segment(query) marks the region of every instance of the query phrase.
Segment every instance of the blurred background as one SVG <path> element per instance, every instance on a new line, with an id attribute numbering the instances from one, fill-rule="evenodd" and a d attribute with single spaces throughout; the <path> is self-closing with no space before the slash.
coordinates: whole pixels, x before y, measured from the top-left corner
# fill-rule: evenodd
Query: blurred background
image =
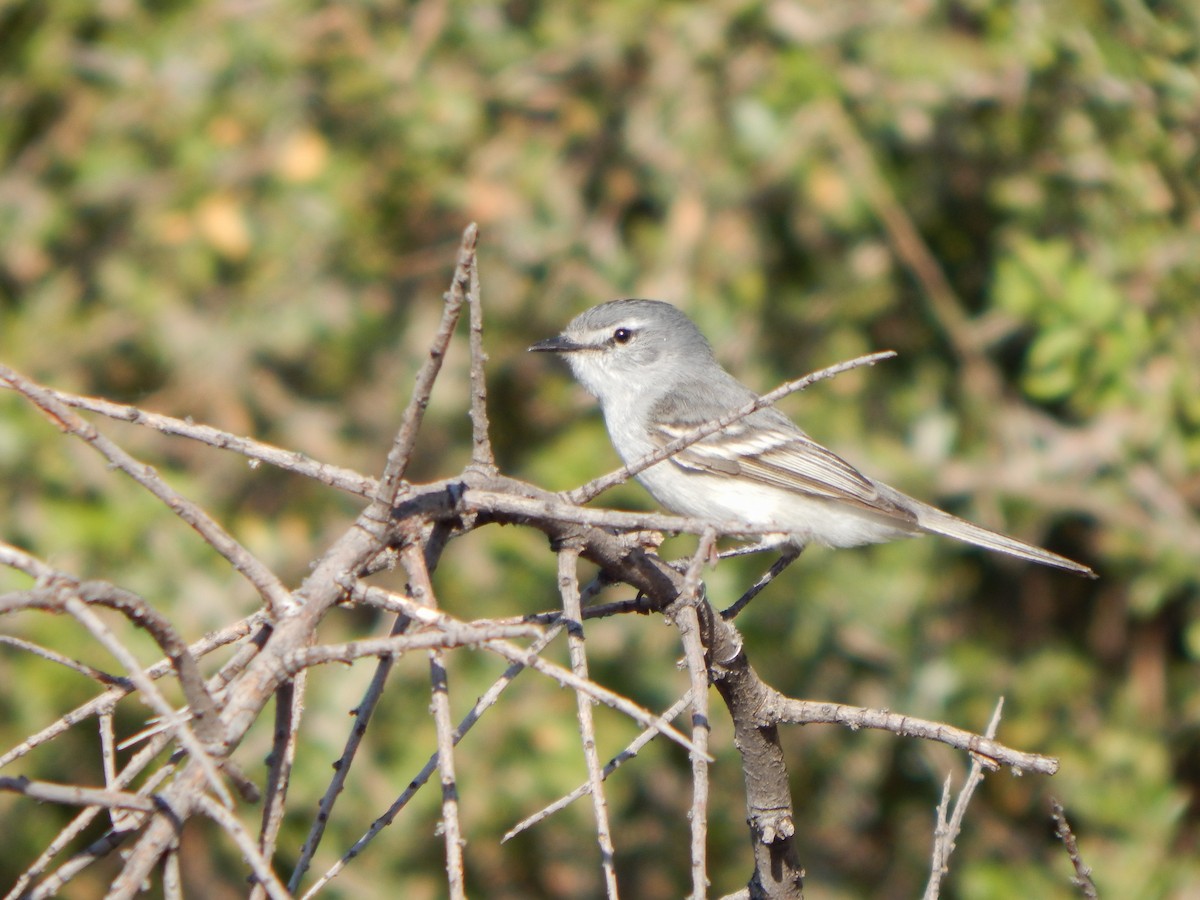
<path id="1" fill-rule="evenodd" d="M 1064 802 L 1103 897 L 1200 897 L 1200 571 L 1200 7 L 1185 1 L 754 2 L 258 2 L 254 0 L 0 0 L 0 361 L 58 388 L 103 396 L 263 439 L 372 474 L 379 471 L 439 313 L 462 228 L 478 221 L 493 433 L 503 470 L 551 489 L 570 488 L 617 465 L 596 411 L 559 363 L 524 351 L 591 304 L 623 295 L 663 298 L 687 310 L 730 369 L 757 390 L 872 349 L 896 349 L 900 358 L 823 383 L 782 404 L 808 431 L 868 472 L 930 502 L 1093 565 L 1096 583 L 931 538 L 859 550 L 811 550 L 739 619 L 753 663 L 770 684 L 793 696 L 883 707 L 982 731 L 1003 694 L 1002 741 L 1062 759 L 1054 779 L 993 774 L 973 803 L 944 895 L 966 898 L 1073 897 L 1068 861 L 1051 834 L 1049 796 Z M 252 610 L 256 598 L 178 519 L 8 393 L 0 393 L 0 536 L 63 569 L 140 591 L 193 638 Z M 964 770 L 962 756 L 889 735 L 816 727 L 786 732 L 809 898 L 912 898 L 922 891 L 941 781 Z M 529 677 L 459 747 L 470 890 L 481 897 L 598 896 L 598 857 L 586 802 L 502 846 L 507 827 L 584 779 L 571 695 Z M 101 421 L 100 427 L 206 507 L 292 585 L 362 506 L 357 500 L 195 444 Z M 688 762 L 675 747 L 654 747 L 610 780 L 619 873 L 627 897 L 678 897 L 688 889 Z M 319 872 L 401 791 L 432 749 L 425 662 L 402 660 L 318 859 Z M 555 606 L 554 560 L 539 534 L 489 527 L 453 544 L 436 576 L 442 605 L 463 617 L 531 612 Z M 352 865 L 328 896 L 434 898 L 445 892 L 436 798 L 430 791 Z M 595 678 L 660 710 L 685 688 L 674 631 L 636 616 L 588 625 Z M 285 846 L 299 846 L 370 670 L 314 673 Z M 0 736 L 6 749 L 92 693 L 82 678 L 0 647 Z M 715 706 L 711 856 L 714 895 L 738 888 L 750 873 L 740 770 L 722 708 Z M 414 478 L 456 474 L 469 457 L 465 342 L 457 342 L 434 395 Z M 8 885 L 65 820 L 55 810 L 0 794 L 0 877 Z M 245 894 L 238 853 L 199 828 L 184 835 L 185 875 L 210 898 Z M 94 729 L 85 728 L 4 772 L 54 779 L 100 777 Z M 22 614 L 3 627 L 113 669 L 75 625 Z M 450 658 L 456 710 L 464 710 L 504 666 L 475 654 Z M 759 557 L 708 572 L 710 596 L 724 606 L 770 562 Z M 327 623 L 328 637 L 378 633 L 386 623 L 344 612 Z M 617 752 L 635 729 L 600 710 L 605 752 Z M 627 484 L 599 504 L 652 510 L 641 488 Z M 269 721 L 240 754 L 253 775 L 270 745 Z M 116 864 L 103 862 L 71 896 L 98 896 Z M 119 725 L 130 733 L 142 724 L 132 704 Z M 663 550 L 688 554 L 695 539 L 678 538 Z M 28 584 L 0 571 L 0 591 Z"/>

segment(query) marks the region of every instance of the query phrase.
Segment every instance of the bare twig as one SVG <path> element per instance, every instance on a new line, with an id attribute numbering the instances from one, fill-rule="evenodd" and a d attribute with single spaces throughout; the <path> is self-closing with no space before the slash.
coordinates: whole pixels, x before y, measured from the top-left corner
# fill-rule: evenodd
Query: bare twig
<path id="1" fill-rule="evenodd" d="M 164 900 L 183 900 L 182 875 L 178 849 L 169 852 L 164 860 L 163 875 L 163 884 Z"/>
<path id="2" fill-rule="evenodd" d="M 104 693 L 78 707 L 0 756 L 0 768 L 60 735 L 72 726 L 93 716 L 110 713 L 119 701 L 133 690 L 133 682 L 122 679 L 118 684 Z M 263 616 L 259 613 L 205 637 L 189 646 L 188 650 L 194 656 L 199 657 L 243 638 L 260 622 Z M 162 660 L 144 669 L 146 676 L 153 680 L 160 678 L 174 670 L 170 660 Z"/>
<path id="3" fill-rule="evenodd" d="M 269 860 L 274 856 L 279 833 L 285 813 L 287 794 L 293 768 L 307 684 L 307 669 L 288 681 L 283 682 L 276 693 L 274 737 L 260 834 L 257 846 L 263 858 Z M 259 900 L 268 888 L 260 879 L 251 893 L 251 900 Z"/>
<path id="4" fill-rule="evenodd" d="M 226 694 L 221 716 L 226 746 L 238 745 L 287 673 L 279 666 L 280 656 L 310 641 L 318 623 L 345 593 L 340 580 L 348 572 L 358 572 L 387 543 L 388 525 L 386 510 L 373 503 L 333 544 L 318 561 L 295 594 L 303 600 L 296 613 L 274 623 L 260 650 L 248 649 L 246 656 L 238 655 L 223 668 L 237 672 Z M 125 865 L 108 890 L 112 900 L 131 900 L 169 849 L 176 843 L 176 824 L 162 816 L 154 817 L 127 855 Z M 182 818 L 195 813 L 201 778 L 194 766 L 188 765 L 166 792 L 173 810 Z"/>
<path id="5" fill-rule="evenodd" d="M 99 731 L 101 740 L 101 757 L 105 786 L 111 790 L 118 781 L 117 756 L 117 751 L 113 719 L 113 714 L 109 712 L 98 716 Z M 119 830 L 130 826 L 135 817 L 129 816 L 125 810 L 112 809 L 110 813 L 110 820 L 113 828 Z"/>
<path id="6" fill-rule="evenodd" d="M 855 730 L 866 728 L 885 730 L 900 735 L 935 741 L 969 752 L 986 768 L 993 770 L 1007 765 L 1016 770 L 1052 775 L 1058 771 L 1058 761 L 1054 758 L 1015 750 L 979 734 L 940 723 L 882 710 L 876 710 L 830 703 L 789 699 L 768 688 L 771 695 L 765 702 L 761 712 L 763 721 L 784 724 L 841 724 Z"/>
<path id="7" fill-rule="evenodd" d="M 65 785 L 42 781 L 37 781 L 22 777 L 0 777 L 0 790 L 22 794 L 44 802 L 50 802 L 78 806 L 90 806 L 130 810 L 151 811 L 157 807 L 155 801 L 150 798 L 121 791 L 89 788 L 73 785 Z"/>
<path id="8" fill-rule="evenodd" d="M 84 601 L 69 594 L 64 599 L 64 608 L 88 630 L 91 635 L 123 665 L 147 704 L 159 715 L 169 719 L 174 718 L 174 709 L 158 690 L 154 682 L 147 678 L 133 654 L 121 644 Z M 186 721 L 172 729 L 182 745 L 204 772 L 205 778 L 217 796 L 226 807 L 231 806 L 233 802 L 218 772 L 217 764 Z"/>
<path id="9" fill-rule="evenodd" d="M 446 867 L 449 896 L 454 900 L 465 900 L 465 875 L 463 853 L 464 841 L 459 820 L 458 791 L 453 750 L 454 746 L 453 729 L 450 717 L 447 675 L 442 652 L 434 648 L 429 654 L 432 695 L 432 709 L 437 739 L 438 765 L 442 791 L 442 817 L 440 825 L 446 850 Z M 405 545 L 400 557 L 409 577 L 409 589 L 415 602 L 428 609 L 436 610 L 437 603 L 430 577 L 423 543 L 412 542 Z"/>
<path id="10" fill-rule="evenodd" d="M 98 398 L 75 394 L 41 385 L 43 391 L 64 405 L 100 414 L 112 419 L 149 428 L 166 435 L 182 437 L 223 450 L 238 453 L 253 461 L 251 466 L 260 461 L 311 479 L 346 492 L 369 498 L 375 489 L 376 481 L 353 470 L 319 461 L 297 451 L 289 450 L 202 424 Z M 0 379 L 0 387 L 12 387 L 7 381 Z"/>
<path id="11" fill-rule="evenodd" d="M 280 671 L 290 675 L 313 666 L 334 663 L 349 663 L 368 658 L 400 655 L 416 650 L 439 650 L 467 646 L 475 646 L 493 650 L 491 644 L 504 639 L 537 638 L 542 632 L 541 628 L 529 624 L 495 625 L 484 620 L 481 624 L 458 623 L 444 631 L 440 630 L 367 639 L 342 643 L 301 648 L 283 655 L 279 660 Z"/>
<path id="12" fill-rule="evenodd" d="M 27 889 L 46 869 L 52 860 L 89 826 L 103 807 L 93 806 L 84 809 L 52 840 L 34 862 L 26 868 L 4 899 L 11 900 L 28 896 L 57 896 L 62 885 L 102 854 L 114 848 L 144 820 L 144 815 L 137 812 L 112 808 L 110 813 L 120 813 L 120 826 L 115 825 L 119 817 L 113 816 L 114 826 L 106 836 L 65 865 L 31 894 Z M 167 735 L 160 735 L 156 746 L 143 748 L 117 777 L 106 785 L 109 790 L 120 790 L 130 784 L 151 760 L 156 757 L 168 740 Z M 174 765 L 168 764 L 152 774 L 136 793 L 147 798 L 174 772 Z"/>
<path id="13" fill-rule="evenodd" d="M 57 896 L 65 884 L 92 862 L 115 849 L 144 822 L 144 814 L 126 810 L 122 823 L 69 861 L 28 896 L 35 898 Z M 93 715 L 107 715 L 130 689 L 114 688 L 64 716 L 8 753 L 0 761 L 1 765 L 50 740 L 73 725 Z M 84 810 L 66 826 L 19 878 L 5 900 L 26 896 L 27 888 L 46 868 L 93 820 L 100 807 L 91 807 Z M 161 731 L 154 734 L 107 787 L 119 790 L 130 784 L 159 755 L 170 740 L 171 734 Z M 198 640 L 188 648 L 195 656 L 201 656 L 242 637 L 258 626 L 265 615 L 261 612 Z M 148 797 L 175 773 L 175 764 L 168 763 L 150 775 L 137 793 Z M 209 684 L 209 690 L 216 692 L 226 676 L 241 670 L 248 655 L 239 652 Z M 149 667 L 145 674 L 152 679 L 159 678 L 171 671 L 171 661 L 163 660 Z"/>
<path id="14" fill-rule="evenodd" d="M 651 513 L 633 513 L 614 510 L 588 508 L 577 506 L 569 499 L 550 494 L 535 499 L 506 491 L 468 488 L 460 497 L 463 508 L 484 513 L 492 513 L 507 517 L 512 521 L 532 524 L 538 520 L 554 519 L 566 523 L 612 528 L 628 532 L 661 531 L 669 533 L 687 533 L 700 534 L 709 527 L 719 526 L 721 534 L 754 534 L 756 530 L 754 526 L 733 520 L 716 523 L 701 519 Z"/>
<path id="15" fill-rule="evenodd" d="M 985 765 L 981 757 L 973 753 L 971 766 L 966 780 L 956 800 L 952 814 L 947 820 L 945 813 L 950 782 L 948 777 L 942 799 L 938 809 L 935 838 L 931 854 L 931 871 L 923 900 L 939 900 L 941 879 L 948 871 L 948 863 L 964 821 L 966 810 L 976 789 L 983 782 Z M 1002 696 L 998 701 L 985 734 L 989 740 L 995 737 L 1001 717 L 1004 702 Z"/>
<path id="16" fill-rule="evenodd" d="M 1051 798 L 1052 817 L 1056 828 L 1056 835 L 1064 845 L 1074 870 L 1073 884 L 1080 889 L 1081 895 L 1088 900 L 1097 900 L 1098 892 L 1091 876 L 1091 869 L 1084 862 L 1080 853 L 1074 833 L 1066 817 L 1062 804 L 1055 798 Z"/>
<path id="17" fill-rule="evenodd" d="M 61 896 L 65 885 L 73 878 L 97 860 L 103 858 L 119 847 L 130 836 L 131 832 L 119 832 L 111 830 L 105 834 L 71 859 L 35 888 L 18 893 L 11 891 L 6 899 L 15 898 L 22 900 L 47 900 Z"/>
<path id="18" fill-rule="evenodd" d="M 134 624 L 149 633 L 164 651 L 175 670 L 197 732 L 204 740 L 213 741 L 218 739 L 215 704 L 205 685 L 195 659 L 167 619 L 137 595 L 106 583 L 97 581 L 79 582 L 61 575 L 49 586 L 0 596 L 0 613 L 22 608 L 38 608 L 58 611 L 69 610 L 71 599 L 76 598 L 85 604 L 102 606 L 120 612 Z"/>
<path id="19" fill-rule="evenodd" d="M 383 506 L 392 506 L 402 489 L 403 481 L 432 390 L 439 373 L 465 299 L 465 285 L 470 283 L 468 273 L 474 266 L 477 231 L 476 225 L 470 224 L 462 235 L 455 271 L 450 290 L 445 294 L 442 318 L 429 350 L 428 357 L 415 378 L 413 392 L 375 492 L 374 499 Z"/>
<path id="20" fill-rule="evenodd" d="M 54 579 L 63 574 L 36 557 L 6 542 L 0 541 L 0 563 L 24 573 L 37 581 L 45 581 Z"/>
<path id="21" fill-rule="evenodd" d="M 295 606 L 291 595 L 271 570 L 237 542 L 215 520 L 168 485 L 153 468 L 139 462 L 45 390 L 6 366 L 0 365 L 0 379 L 28 398 L 59 428 L 79 438 L 99 452 L 116 468 L 124 472 L 162 501 L 170 510 L 193 528 L 242 575 L 255 587 L 277 619 Z"/>
<path id="22" fill-rule="evenodd" d="M 692 701 L 692 692 L 689 690 L 659 717 L 654 727 L 646 728 L 616 756 L 605 765 L 602 775 L 605 779 L 624 763 L 634 758 L 642 748 L 652 740 L 660 735 L 662 726 L 671 723 Z M 572 791 L 513 826 L 501 839 L 502 844 L 563 808 L 591 792 L 591 783 L 586 781 Z"/>
<path id="23" fill-rule="evenodd" d="M 591 698 L 581 691 L 576 691 L 577 713 L 590 790 L 592 796 L 597 838 L 599 844 L 607 897 L 614 899 L 618 897 L 614 851 L 605 796 L 602 789 L 603 776 L 597 749 Z M 573 674 L 582 681 L 590 681 L 584 644 L 579 589 L 576 570 L 579 549 L 569 546 L 558 551 L 558 587 L 563 601 L 569 651 Z"/>
<path id="24" fill-rule="evenodd" d="M 685 574 L 684 587 L 678 602 L 672 609 L 674 622 L 680 632 L 689 673 L 692 702 L 692 739 L 700 752 L 691 754 L 693 796 L 690 814 L 691 840 L 692 900 L 705 900 L 708 894 L 708 885 L 706 847 L 708 828 L 708 766 L 706 758 L 710 725 L 708 704 L 709 672 L 697 607 L 701 601 L 700 569 L 715 548 L 716 531 L 710 528 L 702 536 Z"/>
<path id="25" fill-rule="evenodd" d="M 506 641 L 494 640 L 483 644 L 484 648 L 497 653 L 513 662 L 518 662 L 551 678 L 562 685 L 583 693 L 626 715 L 644 727 L 654 728 L 664 736 L 692 752 L 701 752 L 689 738 L 642 707 L 626 698 L 589 680 L 581 679 L 568 670 L 547 661 Z"/>
<path id="26" fill-rule="evenodd" d="M 7 645 L 55 663 L 76 672 L 105 686 L 120 686 L 128 690 L 132 688 L 132 683 L 127 679 L 113 675 L 23 639 L 7 635 L 0 635 L 0 644 Z M 0 604 L 4 603 L 2 597 L 0 597 Z"/>
<path id="27" fill-rule="evenodd" d="M 931 874 L 922 900 L 937 900 L 941 878 L 949 871 L 946 862 L 949 854 L 953 849 L 953 845 L 944 850 L 947 859 L 943 859 L 943 836 L 949 832 L 950 799 L 952 791 L 953 779 L 952 773 L 948 773 L 943 784 L 938 805 L 935 812 L 935 826 L 933 847 L 931 853 Z"/>
<path id="28" fill-rule="evenodd" d="M 484 350 L 482 336 L 483 316 L 479 285 L 477 258 L 472 256 L 468 269 L 467 299 L 469 308 L 470 330 L 470 376 L 471 392 L 470 415 L 472 426 L 472 449 L 471 464 L 489 473 L 497 471 L 489 434 L 485 370 L 485 364 L 488 358 Z"/>
<path id="29" fill-rule="evenodd" d="M 244 858 L 250 865 L 256 882 L 272 900 L 291 900 L 291 895 L 280 881 L 272 869 L 269 862 L 263 855 L 253 837 L 229 810 L 216 803 L 206 795 L 202 795 L 197 798 L 199 809 L 221 827 L 230 837 L 238 847 Z"/>
<path id="30" fill-rule="evenodd" d="M 289 890 L 295 893 L 319 845 L 333 810 L 337 798 L 343 788 L 358 750 L 366 733 L 367 726 L 382 696 L 383 688 L 396 659 L 395 655 L 386 655 L 379 658 L 373 676 L 362 698 L 353 711 L 354 721 L 346 740 L 342 754 L 333 767 L 334 774 L 319 803 L 317 811 L 288 884 Z M 402 614 L 394 621 L 390 636 L 403 635 L 410 620 Z"/>
<path id="31" fill-rule="evenodd" d="M 404 791 L 370 827 L 367 832 L 350 847 L 338 862 L 322 875 L 304 895 L 304 900 L 308 900 L 342 871 L 349 860 L 357 857 L 362 851 L 383 829 L 389 825 L 438 768 L 439 753 L 435 752 L 416 776 L 410 780 Z M 526 667 L 520 663 L 513 663 L 505 671 L 479 699 L 455 729 L 453 737 L 455 745 L 478 722 L 484 711 L 494 705 L 500 695 Z M 549 629 L 530 646 L 529 652 L 537 655 L 562 631 L 563 625 L 556 625 Z"/>

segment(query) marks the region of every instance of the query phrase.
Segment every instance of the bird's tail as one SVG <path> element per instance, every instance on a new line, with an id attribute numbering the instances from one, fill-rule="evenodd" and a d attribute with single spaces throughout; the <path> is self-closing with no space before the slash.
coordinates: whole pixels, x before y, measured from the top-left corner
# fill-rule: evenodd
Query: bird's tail
<path id="1" fill-rule="evenodd" d="M 1073 572 L 1092 578 L 1098 577 L 1091 568 L 1049 551 L 973 524 L 936 508 L 910 499 L 910 508 L 917 514 L 917 524 L 922 530 L 949 537 L 984 548 L 1008 554 L 1015 557 Z"/>

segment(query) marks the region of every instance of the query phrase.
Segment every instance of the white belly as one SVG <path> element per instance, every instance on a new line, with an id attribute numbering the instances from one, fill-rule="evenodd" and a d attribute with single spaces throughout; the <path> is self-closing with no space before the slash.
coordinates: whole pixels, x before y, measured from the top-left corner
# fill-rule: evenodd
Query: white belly
<path id="1" fill-rule="evenodd" d="M 891 540 L 912 535 L 913 530 L 887 517 L 847 504 L 817 498 L 740 478 L 733 478 L 685 470 L 669 460 L 656 464 L 636 477 L 663 507 L 676 514 L 710 521 L 725 532 L 786 537 L 798 545 L 816 543 L 833 547 L 848 547 Z M 622 455 L 626 463 L 633 462 L 657 448 L 629 421 L 618 422 L 608 421 L 608 426 L 615 446 L 627 450 Z"/>
<path id="2" fill-rule="evenodd" d="M 727 531 L 767 535 L 785 535 L 797 545 L 813 543 L 834 547 L 849 547 L 892 540 L 913 534 L 892 520 L 851 505 L 816 498 L 744 480 L 689 472 L 665 461 L 640 474 L 639 479 L 660 504 L 674 513 L 708 520 Z"/>

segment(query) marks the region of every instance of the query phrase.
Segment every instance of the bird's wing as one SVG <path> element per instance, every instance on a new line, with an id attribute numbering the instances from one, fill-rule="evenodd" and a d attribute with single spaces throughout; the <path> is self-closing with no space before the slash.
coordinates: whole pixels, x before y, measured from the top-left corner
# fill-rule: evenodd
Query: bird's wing
<path id="1" fill-rule="evenodd" d="M 685 471 L 745 480 L 810 497 L 854 506 L 897 523 L 903 530 L 932 532 L 1009 555 L 1096 578 L 1095 573 L 1088 567 L 1038 547 L 976 525 L 914 499 L 886 485 L 872 481 L 836 454 L 812 440 L 779 411 L 767 408 L 693 444 L 671 456 L 668 461 Z M 654 410 L 656 424 L 649 429 L 650 438 L 660 448 L 736 407 L 752 393 L 731 380 L 721 403 L 713 403 L 710 390 L 690 404 L 662 404 Z"/>
<path id="2" fill-rule="evenodd" d="M 912 524 L 916 523 L 916 514 L 878 489 L 877 485 L 840 457 L 814 441 L 788 421 L 779 424 L 764 416 L 765 420 L 739 422 L 697 442 L 670 457 L 670 461 L 684 470 L 740 478 L 805 495 L 849 504 Z M 650 431 L 655 443 L 661 447 L 694 429 L 694 425 L 657 423 Z"/>

